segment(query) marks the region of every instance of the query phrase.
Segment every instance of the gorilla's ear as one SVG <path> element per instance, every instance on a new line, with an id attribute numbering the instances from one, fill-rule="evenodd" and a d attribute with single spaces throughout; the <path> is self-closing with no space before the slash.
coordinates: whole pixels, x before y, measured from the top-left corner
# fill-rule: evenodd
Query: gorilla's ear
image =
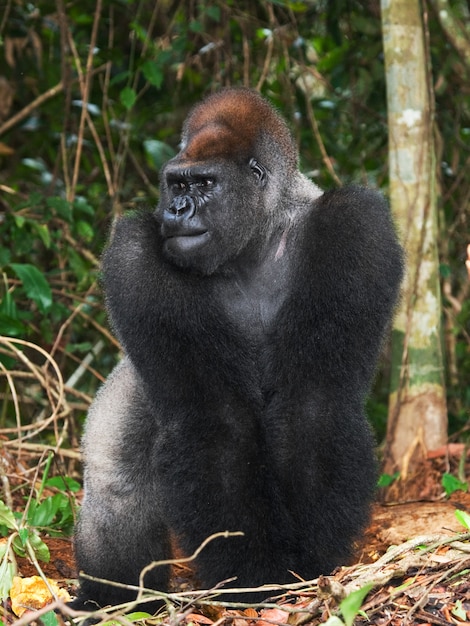
<path id="1" fill-rule="evenodd" d="M 267 169 L 262 165 L 254 158 L 251 158 L 249 164 L 250 167 L 258 180 L 261 187 L 265 186 L 267 182 L 268 174 Z"/>

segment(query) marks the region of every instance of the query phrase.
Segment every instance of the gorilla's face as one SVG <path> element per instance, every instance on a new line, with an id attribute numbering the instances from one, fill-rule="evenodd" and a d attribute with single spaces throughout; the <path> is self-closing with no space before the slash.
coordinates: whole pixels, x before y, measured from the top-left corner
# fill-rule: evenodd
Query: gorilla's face
<path id="1" fill-rule="evenodd" d="M 156 217 L 161 226 L 161 233 L 164 239 L 163 252 L 169 261 L 180 267 L 194 270 L 204 274 L 210 274 L 238 258 L 262 230 L 264 212 L 262 194 L 267 175 L 266 170 L 254 159 L 242 164 L 220 160 L 211 163 L 180 161 L 177 156 L 165 166 L 162 172 L 161 189 L 161 199 L 156 211 Z"/>

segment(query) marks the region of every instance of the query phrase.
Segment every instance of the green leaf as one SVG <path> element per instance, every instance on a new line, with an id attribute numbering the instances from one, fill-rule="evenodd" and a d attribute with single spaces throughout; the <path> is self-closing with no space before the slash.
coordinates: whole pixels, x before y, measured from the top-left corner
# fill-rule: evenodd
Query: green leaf
<path id="1" fill-rule="evenodd" d="M 260 40 L 271 39 L 273 34 L 271 29 L 265 28 L 259 28 L 261 29 L 257 29 L 256 34 L 257 38 Z"/>
<path id="2" fill-rule="evenodd" d="M 19 337 L 25 333 L 26 327 L 18 320 L 11 317 L 0 312 L 0 335 L 12 337 Z"/>
<path id="3" fill-rule="evenodd" d="M 82 7 L 84 6 L 73 7 L 72 5 L 70 12 L 71 17 L 76 24 L 84 25 L 91 24 L 93 20 L 93 16 Z"/>
<path id="4" fill-rule="evenodd" d="M 352 626 L 355 618 L 361 608 L 364 599 L 367 595 L 374 585 L 370 583 L 351 593 L 340 603 L 340 609 L 343 616 L 346 626 Z"/>
<path id="5" fill-rule="evenodd" d="M 44 626 L 58 626 L 59 622 L 56 614 L 54 611 L 50 611 L 41 616 L 40 621 Z"/>
<path id="6" fill-rule="evenodd" d="M 11 260 L 11 253 L 9 249 L 5 247 L 1 246 L 3 247 L 0 247 L 0 267 L 2 267 L 9 264 Z"/>
<path id="7" fill-rule="evenodd" d="M 17 215 L 14 216 L 15 225 L 20 229 L 23 227 L 26 222 L 26 220 L 23 216 Z"/>
<path id="8" fill-rule="evenodd" d="M 48 547 L 36 533 L 30 531 L 29 538 L 29 542 L 35 554 L 38 559 L 44 562 L 50 562 L 50 553 Z"/>
<path id="9" fill-rule="evenodd" d="M 51 237 L 50 232 L 48 226 L 31 220 L 31 225 L 32 229 L 36 232 L 42 241 L 47 250 L 51 245 Z"/>
<path id="10" fill-rule="evenodd" d="M 29 536 L 29 532 L 31 532 L 26 528 L 19 528 L 18 533 L 19 538 L 21 542 L 22 546 L 25 546 L 27 542 Z"/>
<path id="11" fill-rule="evenodd" d="M 470 531 L 470 514 L 464 511 L 460 510 L 455 510 L 455 513 L 454 511 L 455 516 L 459 522 L 461 524 Z"/>
<path id="12" fill-rule="evenodd" d="M 113 86 L 123 82 L 126 82 L 132 74 L 129 70 L 124 70 L 126 71 L 119 72 L 111 78 L 110 82 L 110 86 Z"/>
<path id="13" fill-rule="evenodd" d="M 120 93 L 120 101 L 127 110 L 129 110 L 133 107 L 135 103 L 137 98 L 136 93 L 131 87 L 125 87 Z"/>
<path id="14" fill-rule="evenodd" d="M 75 227 L 78 235 L 87 242 L 91 242 L 94 237 L 95 233 L 91 225 L 87 222 L 83 220 L 79 220 L 75 223 Z"/>
<path id="15" fill-rule="evenodd" d="M 442 484 L 447 496 L 449 496 L 456 491 L 462 491 L 466 492 L 468 489 L 468 483 L 460 481 L 460 480 L 451 474 L 444 473 L 442 477 Z"/>
<path id="16" fill-rule="evenodd" d="M 377 487 L 381 488 L 390 486 L 395 480 L 399 478 L 400 475 L 398 471 L 392 475 L 390 475 L 385 473 L 380 476 L 377 483 Z"/>
<path id="17" fill-rule="evenodd" d="M 57 215 L 65 220 L 69 223 L 71 223 L 73 218 L 72 211 L 72 207 L 70 203 L 66 200 L 60 197 L 55 196 L 47 199 L 46 203 L 48 207 L 54 209 Z"/>
<path id="18" fill-rule="evenodd" d="M 2 524 L 13 530 L 17 530 L 18 526 L 15 518 L 10 508 L 0 499 L 0 524 Z"/>
<path id="19" fill-rule="evenodd" d="M 153 61 L 149 60 L 144 62 L 141 68 L 144 76 L 149 83 L 155 87 L 160 88 L 162 84 L 164 76 L 163 72 L 160 66 Z"/>
<path id="20" fill-rule="evenodd" d="M 452 614 L 460 621 L 467 623 L 467 613 L 466 609 L 462 606 L 462 602 L 460 599 L 455 602 L 455 606 L 451 611 Z"/>
<path id="21" fill-rule="evenodd" d="M 15 568 L 14 564 L 5 557 L 2 560 L 0 564 L 0 599 L 3 603 L 9 596 L 10 590 L 12 585 L 13 577 L 15 574 Z"/>
<path id="22" fill-rule="evenodd" d="M 43 528 L 52 525 L 55 517 L 61 505 L 62 498 L 64 498 L 64 494 L 56 494 L 53 496 L 46 497 L 39 505 L 36 501 L 32 501 L 28 513 L 28 524 L 33 527 Z"/>
<path id="23" fill-rule="evenodd" d="M 26 551 L 24 546 L 19 535 L 18 535 L 16 536 L 15 536 L 12 543 L 12 547 L 14 551 L 18 556 L 22 557 L 26 557 Z"/>
<path id="24" fill-rule="evenodd" d="M 10 291 L 5 289 L 5 293 L 0 303 L 0 312 L 5 315 L 14 319 L 18 319 L 18 316 L 16 304 Z"/>
<path id="25" fill-rule="evenodd" d="M 143 26 L 134 20 L 130 25 L 131 30 L 132 30 L 141 41 L 145 41 L 147 37 L 147 32 Z"/>
<path id="26" fill-rule="evenodd" d="M 204 28 L 202 24 L 199 20 L 192 20 L 189 25 L 190 32 L 191 31 L 195 33 L 200 33 L 204 32 Z"/>
<path id="27" fill-rule="evenodd" d="M 335 69 L 340 69 L 343 62 L 349 51 L 350 47 L 350 42 L 344 41 L 341 46 L 339 46 L 331 50 L 326 54 L 318 61 L 317 66 L 318 70 L 323 73 L 323 72 L 328 73 Z"/>
<path id="28" fill-rule="evenodd" d="M 89 203 L 85 197 L 81 196 L 77 196 L 74 202 L 74 209 L 78 212 L 83 213 L 92 217 L 94 217 L 95 213 L 93 206 Z"/>
<path id="29" fill-rule="evenodd" d="M 208 6 L 205 11 L 208 17 L 217 22 L 219 22 L 221 17 L 221 12 L 220 7 L 216 6 Z"/>
<path id="30" fill-rule="evenodd" d="M 45 484 L 46 487 L 51 487 L 56 488 L 62 491 L 66 491 L 67 490 L 73 493 L 78 492 L 81 487 L 80 483 L 70 477 L 66 476 L 55 476 L 48 479 Z"/>
<path id="31" fill-rule="evenodd" d="M 20 264 L 12 263 L 10 266 L 23 284 L 27 297 L 36 302 L 40 311 L 45 314 L 50 310 L 52 303 L 52 295 L 50 287 L 43 274 L 34 266 L 30 264 Z"/>

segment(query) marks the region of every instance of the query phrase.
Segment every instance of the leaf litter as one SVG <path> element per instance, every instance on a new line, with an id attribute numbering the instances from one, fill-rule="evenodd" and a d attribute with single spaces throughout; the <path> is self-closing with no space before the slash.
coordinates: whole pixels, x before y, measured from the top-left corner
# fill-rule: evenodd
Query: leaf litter
<path id="1" fill-rule="evenodd" d="M 470 514 L 470 494 L 461 490 L 446 498 L 442 486 L 443 473 L 457 474 L 459 459 L 448 452 L 443 456 L 430 456 L 406 484 L 398 482 L 387 488 L 385 497 L 374 505 L 371 524 L 356 548 L 356 562 L 313 581 L 300 581 L 288 586 L 270 588 L 274 596 L 263 606 L 237 606 L 219 602 L 215 590 L 191 592 L 191 569 L 185 564 L 175 568 L 175 585 L 171 594 L 161 594 L 166 608 L 156 618 L 140 613 L 124 617 L 123 610 L 108 614 L 123 624 L 139 621 L 164 626 L 296 626 L 326 624 L 367 624 L 379 626 L 470 624 L 470 534 L 464 524 Z M 2 450 L 2 475 L 12 496 L 8 505 L 16 511 L 24 510 L 25 500 L 35 487 L 34 468 L 44 451 L 40 448 L 23 446 L 22 452 L 9 445 L 9 439 L 4 436 Z M 76 572 L 70 538 L 49 536 L 45 530 L 41 535 L 51 554 L 50 563 L 33 563 L 28 558 L 16 557 L 17 573 L 24 578 L 38 575 L 49 578 L 73 594 Z M 20 618 L 12 612 L 11 600 L 4 603 L 2 610 L 2 624 L 22 626 L 37 621 L 38 611 L 26 611 Z M 345 600 L 362 589 L 365 594 L 357 608 L 347 610 Z M 80 618 L 60 602 L 55 601 L 65 618 L 72 615 L 79 624 Z M 39 607 L 34 598 L 28 598 L 29 606 Z M 468 456 L 464 475 L 470 475 Z M 61 455 L 60 443 L 55 447 L 55 454 Z M 70 450 L 66 458 L 72 459 Z"/>

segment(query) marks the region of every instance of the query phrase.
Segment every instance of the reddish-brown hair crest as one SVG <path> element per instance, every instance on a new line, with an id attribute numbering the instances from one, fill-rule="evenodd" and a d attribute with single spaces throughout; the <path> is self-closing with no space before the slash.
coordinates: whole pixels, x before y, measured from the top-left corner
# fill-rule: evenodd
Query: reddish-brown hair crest
<path id="1" fill-rule="evenodd" d="M 269 160 L 270 155 L 266 155 L 266 148 L 261 156 L 258 151 L 263 151 L 263 139 L 274 141 L 286 166 L 296 168 L 298 159 L 297 150 L 287 126 L 284 121 L 271 105 L 254 90 L 243 88 L 227 88 L 210 96 L 192 109 L 183 127 L 181 158 L 197 161 L 218 158 L 240 159 L 257 158 L 261 161 Z"/>

